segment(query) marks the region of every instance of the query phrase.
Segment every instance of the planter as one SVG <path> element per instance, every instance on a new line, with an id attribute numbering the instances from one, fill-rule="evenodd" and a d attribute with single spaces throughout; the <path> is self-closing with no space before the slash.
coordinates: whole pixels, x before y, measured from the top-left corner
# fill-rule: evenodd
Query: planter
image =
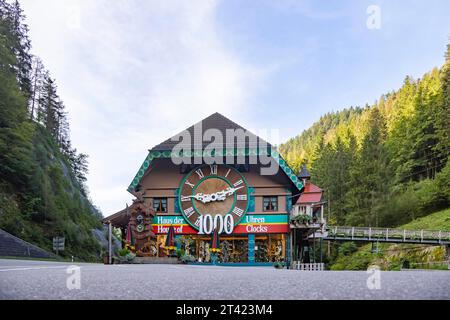
<path id="1" fill-rule="evenodd" d="M 109 256 L 103 256 L 103 263 L 106 264 L 104 265 L 109 264 Z"/>

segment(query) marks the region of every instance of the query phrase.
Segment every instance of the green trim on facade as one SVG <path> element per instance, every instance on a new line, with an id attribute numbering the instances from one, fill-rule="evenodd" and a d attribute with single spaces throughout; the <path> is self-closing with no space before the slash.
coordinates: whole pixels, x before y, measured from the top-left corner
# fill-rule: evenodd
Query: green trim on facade
<path id="1" fill-rule="evenodd" d="M 299 191 L 303 188 L 302 182 L 298 179 L 296 175 L 286 162 L 276 150 L 269 151 L 269 150 L 265 148 L 261 149 L 257 148 L 251 149 L 247 148 L 243 149 L 236 149 L 231 150 L 224 149 L 219 151 L 216 154 L 215 149 L 211 150 L 205 150 L 180 152 L 178 153 L 168 150 L 169 151 L 150 151 L 133 180 L 127 189 L 129 192 L 133 192 L 141 180 L 153 160 L 153 159 L 164 158 L 173 158 L 192 157 L 230 156 L 266 156 L 270 155 L 293 183 Z"/>

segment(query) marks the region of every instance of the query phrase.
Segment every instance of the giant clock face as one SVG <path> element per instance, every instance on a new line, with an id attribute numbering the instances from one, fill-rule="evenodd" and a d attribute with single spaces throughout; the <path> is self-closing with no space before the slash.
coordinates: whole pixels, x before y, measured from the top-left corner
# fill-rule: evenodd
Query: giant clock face
<path id="1" fill-rule="evenodd" d="M 224 216 L 228 214 L 232 214 L 236 226 L 247 211 L 249 202 L 249 192 L 247 184 L 243 176 L 237 170 L 232 167 L 224 165 L 204 165 L 196 168 L 186 175 L 181 184 L 180 191 L 179 203 L 183 214 L 191 226 L 198 230 L 200 217 L 209 213 L 213 218 L 217 215 Z"/>

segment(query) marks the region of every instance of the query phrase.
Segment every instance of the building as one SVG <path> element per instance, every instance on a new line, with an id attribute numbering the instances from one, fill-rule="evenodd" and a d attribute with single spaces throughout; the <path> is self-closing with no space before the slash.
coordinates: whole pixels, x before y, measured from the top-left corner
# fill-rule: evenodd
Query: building
<path id="1" fill-rule="evenodd" d="M 316 241 L 316 237 L 322 245 L 322 239 L 325 233 L 326 227 L 326 222 L 324 218 L 324 211 L 323 190 L 309 181 L 311 176 L 306 167 L 302 167 L 298 175 L 304 187 L 300 196 L 293 206 L 290 219 L 292 243 L 292 260 L 308 263 L 312 262 L 316 262 L 315 255 L 311 255 L 314 250 L 310 249 L 311 244 L 314 248 Z"/>
<path id="2" fill-rule="evenodd" d="M 211 259 L 210 249 L 211 235 L 215 228 L 219 230 L 221 251 L 218 258 L 219 263 L 265 264 L 277 261 L 288 262 L 291 256 L 290 220 L 293 203 L 297 206 L 305 181 L 298 177 L 271 145 L 219 113 L 215 113 L 177 135 L 152 148 L 128 188 L 129 192 L 136 196 L 135 202 L 130 206 L 104 219 L 104 222 L 121 229 L 124 242 L 130 242 L 133 238 L 137 255 L 162 257 L 167 254 L 164 245 L 170 225 L 174 227 L 177 246 L 187 254 L 192 255 L 198 263 L 210 263 Z M 245 132 L 245 137 L 237 134 L 231 141 L 224 138 L 231 132 Z M 204 139 L 208 132 L 218 136 L 223 135 L 223 139 Z M 277 170 L 268 173 L 263 170 L 271 166 Z"/>

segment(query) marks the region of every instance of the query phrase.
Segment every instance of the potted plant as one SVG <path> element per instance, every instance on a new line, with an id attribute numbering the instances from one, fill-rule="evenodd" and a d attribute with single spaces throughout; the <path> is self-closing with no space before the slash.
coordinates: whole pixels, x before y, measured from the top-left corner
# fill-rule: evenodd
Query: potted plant
<path id="1" fill-rule="evenodd" d="M 101 255 L 102 255 L 102 260 L 104 264 L 109 264 L 109 255 L 107 251 L 103 251 Z"/>

